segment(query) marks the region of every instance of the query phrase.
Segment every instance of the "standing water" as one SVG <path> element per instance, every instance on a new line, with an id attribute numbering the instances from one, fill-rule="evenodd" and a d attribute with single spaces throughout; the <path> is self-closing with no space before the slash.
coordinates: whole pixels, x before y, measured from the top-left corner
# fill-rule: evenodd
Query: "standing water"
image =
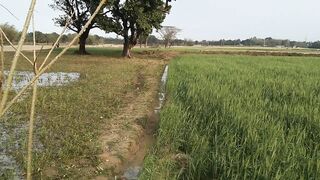
<path id="1" fill-rule="evenodd" d="M 10 152 L 15 151 L 20 147 L 20 143 L 13 136 L 17 137 L 20 134 L 26 133 L 28 127 L 26 124 L 15 127 L 8 127 L 4 122 L 0 120 L 0 179 L 22 179 L 22 173 L 21 169 L 15 160 L 10 154 Z M 50 73 L 45 73 L 40 76 L 38 82 L 38 87 L 46 87 L 63 86 L 76 81 L 80 79 L 80 73 L 76 73 L 72 72 L 73 73 L 59 72 L 54 72 Z M 30 82 L 34 76 L 34 72 L 24 71 L 17 71 L 14 75 L 12 86 L 12 90 L 17 92 L 20 90 Z M 35 145 L 35 149 L 40 150 L 41 145 L 38 141 Z M 3 74 L 6 76 L 10 73 L 6 70 Z M 13 137 L 16 143 L 12 144 L 11 142 Z M 7 116 L 10 117 L 14 116 L 14 113 Z M 4 83 L 4 88 L 6 85 Z"/>
<path id="2" fill-rule="evenodd" d="M 158 107 L 155 108 L 155 113 L 157 113 L 158 114 L 162 108 L 163 107 L 166 96 L 166 87 L 168 76 L 168 74 L 169 66 L 167 65 L 166 64 L 164 72 L 161 79 L 160 88 L 158 95 L 158 100 L 159 102 Z"/>
<path id="3" fill-rule="evenodd" d="M 161 79 L 159 92 L 158 95 L 158 105 L 154 110 L 156 116 L 157 116 L 161 115 L 159 114 L 164 104 L 166 96 L 166 85 L 167 83 L 169 66 L 167 65 L 166 65 Z M 134 166 L 136 167 L 129 167 L 129 168 L 125 170 L 123 177 L 124 179 L 131 180 L 138 180 L 139 178 L 140 173 L 143 168 L 139 166 Z"/>
<path id="4" fill-rule="evenodd" d="M 23 143 L 21 136 L 22 135 L 26 133 L 28 128 L 27 124 L 25 124 L 15 125 L 14 127 L 7 125 L 9 124 L 1 123 L 0 126 L 0 179 L 23 179 L 23 175 L 21 167 L 18 164 L 14 158 L 9 154 L 11 154 L 21 148 Z M 40 150 L 42 146 L 38 141 L 35 145 L 34 149 L 36 150 Z"/>
<path id="5" fill-rule="evenodd" d="M 39 87 L 43 87 L 62 86 L 78 80 L 80 77 L 80 73 L 76 73 L 72 72 L 71 73 L 61 72 L 53 72 L 49 73 L 45 73 L 40 76 L 38 80 L 38 85 Z M 12 90 L 17 91 L 21 89 L 31 81 L 34 76 L 34 73 L 29 71 L 17 71 L 14 75 L 13 83 L 12 86 Z M 6 71 L 4 73 L 6 77 L 9 73 L 10 72 Z"/>

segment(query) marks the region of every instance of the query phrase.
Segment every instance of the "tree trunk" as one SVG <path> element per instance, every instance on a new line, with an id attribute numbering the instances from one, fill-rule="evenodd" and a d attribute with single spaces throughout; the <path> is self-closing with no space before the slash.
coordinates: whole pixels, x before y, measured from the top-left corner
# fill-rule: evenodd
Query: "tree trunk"
<path id="1" fill-rule="evenodd" d="M 86 39 L 85 38 L 81 38 L 80 36 L 79 41 L 79 47 L 78 54 L 83 55 L 87 54 L 86 49 Z"/>
<path id="2" fill-rule="evenodd" d="M 145 48 L 149 47 L 148 46 L 149 35 L 148 37 L 147 35 L 145 42 Z"/>
<path id="3" fill-rule="evenodd" d="M 165 40 L 165 48 L 169 48 L 170 46 L 170 40 Z"/>
<path id="4" fill-rule="evenodd" d="M 131 46 L 129 41 L 129 37 L 124 37 L 124 41 L 123 48 L 122 56 L 126 58 L 131 58 L 131 51 L 130 53 L 131 49 Z"/>
<path id="5" fill-rule="evenodd" d="M 86 55 L 88 54 L 86 50 L 86 41 L 89 35 L 89 30 L 86 30 L 79 38 L 79 48 L 77 53 L 81 55 Z"/>
<path id="6" fill-rule="evenodd" d="M 144 39 L 141 35 L 139 38 L 139 43 L 141 49 L 142 47 L 142 46 Z"/>

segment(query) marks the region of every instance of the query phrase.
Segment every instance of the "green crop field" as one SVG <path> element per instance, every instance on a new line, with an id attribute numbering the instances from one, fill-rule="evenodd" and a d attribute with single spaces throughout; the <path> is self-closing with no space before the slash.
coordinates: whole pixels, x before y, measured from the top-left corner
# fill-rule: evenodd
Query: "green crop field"
<path id="1" fill-rule="evenodd" d="M 320 59 L 307 57 L 271 57 L 229 56 L 189 55 L 176 58 L 170 62 L 168 89 L 168 100 L 165 108 L 161 114 L 161 120 L 156 144 L 152 152 L 147 156 L 143 173 L 140 179 L 320 179 Z"/>

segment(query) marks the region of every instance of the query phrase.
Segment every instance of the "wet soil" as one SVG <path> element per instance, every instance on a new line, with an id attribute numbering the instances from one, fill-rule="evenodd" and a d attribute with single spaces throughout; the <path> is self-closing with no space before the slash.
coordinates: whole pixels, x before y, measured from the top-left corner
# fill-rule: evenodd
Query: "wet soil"
<path id="1" fill-rule="evenodd" d="M 136 91 L 131 98 L 130 96 L 131 102 L 126 107 L 122 108 L 118 115 L 114 117 L 106 127 L 107 128 L 101 139 L 103 146 L 103 152 L 100 156 L 102 162 L 100 167 L 109 171 L 113 175 L 108 177 L 101 176 L 94 178 L 99 180 L 106 179 L 126 179 L 131 180 L 138 179 L 140 172 L 141 172 L 144 158 L 152 146 L 155 141 L 155 134 L 157 129 L 159 118 L 159 112 L 164 103 L 165 95 L 165 85 L 168 73 L 168 66 L 165 66 L 162 77 L 160 82 L 150 75 L 146 74 L 137 74 Z"/>

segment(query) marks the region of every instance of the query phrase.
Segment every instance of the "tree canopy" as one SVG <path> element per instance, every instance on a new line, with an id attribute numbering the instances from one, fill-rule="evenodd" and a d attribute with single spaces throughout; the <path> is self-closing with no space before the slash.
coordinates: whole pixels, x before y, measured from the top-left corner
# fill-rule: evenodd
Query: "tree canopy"
<path id="1" fill-rule="evenodd" d="M 77 33 L 79 33 L 84 26 L 88 21 L 98 6 L 100 1 L 101 0 L 53 0 L 53 4 L 50 5 L 53 9 L 61 11 L 63 14 L 58 17 L 54 19 L 56 24 L 60 25 L 61 26 L 65 26 L 67 23 L 69 18 L 71 18 L 72 19 L 68 26 L 68 29 Z M 90 30 L 94 28 L 98 27 L 95 20 L 89 25 L 89 26 L 86 30 L 79 38 L 79 54 L 87 54 L 85 47 L 87 38 L 88 38 Z"/>
<path id="2" fill-rule="evenodd" d="M 19 37 L 19 33 L 17 29 L 14 26 L 7 23 L 3 23 L 5 24 L 0 24 L 0 27 L 6 35 L 11 42 L 15 42 L 17 41 Z"/>
<path id="3" fill-rule="evenodd" d="M 127 57 L 131 57 L 131 49 L 137 44 L 138 40 L 141 36 L 147 36 L 152 33 L 152 29 L 161 29 L 161 24 L 164 20 L 171 7 L 168 3 L 172 0 L 166 0 L 165 2 L 161 0 L 130 0 L 126 1 L 114 0 L 109 2 L 108 10 L 106 14 L 102 17 L 98 17 L 98 23 L 101 29 L 107 32 L 113 32 L 123 37 L 124 39 L 124 44 L 122 56 Z"/>

